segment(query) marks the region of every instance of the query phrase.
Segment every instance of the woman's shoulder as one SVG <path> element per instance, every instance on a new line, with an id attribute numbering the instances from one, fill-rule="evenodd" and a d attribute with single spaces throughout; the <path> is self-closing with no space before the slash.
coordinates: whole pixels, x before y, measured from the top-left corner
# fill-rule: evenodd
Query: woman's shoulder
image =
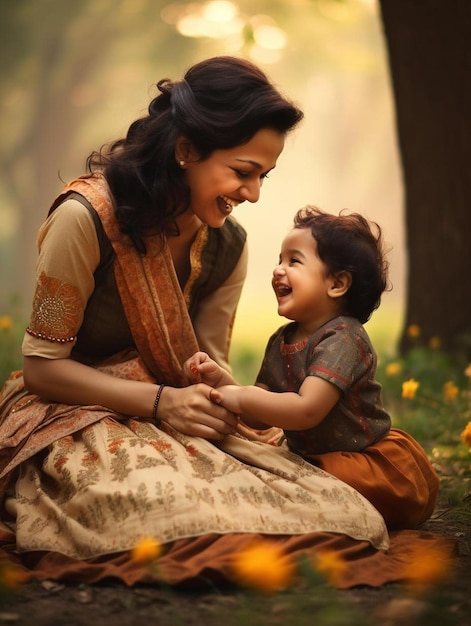
<path id="1" fill-rule="evenodd" d="M 77 230 L 83 233 L 95 234 L 96 238 L 96 230 L 94 221 L 91 212 L 80 202 L 74 198 L 67 197 L 50 212 L 48 216 L 40 230 L 40 235 L 50 231 L 51 229 L 64 231 L 70 237 Z"/>

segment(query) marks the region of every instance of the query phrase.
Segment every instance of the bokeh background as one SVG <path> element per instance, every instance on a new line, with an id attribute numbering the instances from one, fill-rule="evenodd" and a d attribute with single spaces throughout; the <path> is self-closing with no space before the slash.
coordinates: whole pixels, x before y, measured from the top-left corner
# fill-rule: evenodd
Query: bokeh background
<path id="1" fill-rule="evenodd" d="M 297 209 L 311 203 L 333 213 L 348 207 L 381 224 L 390 252 L 392 292 L 385 294 L 381 308 L 373 316 L 367 327 L 380 351 L 394 350 L 403 319 L 406 255 L 404 240 L 403 194 L 395 130 L 394 107 L 385 45 L 377 0 L 210 0 L 206 2 L 171 2 L 164 0 L 76 0 L 72 3 L 61 0 L 0 0 L 2 18 L 0 28 L 0 105 L 1 109 L 0 176 L 0 315 L 28 316 L 36 254 L 35 235 L 63 181 L 81 174 L 89 152 L 124 134 L 132 120 L 142 115 L 155 92 L 155 82 L 164 77 L 179 78 L 190 65 L 206 57 L 221 54 L 239 55 L 256 61 L 285 94 L 297 102 L 305 112 L 305 121 L 289 138 L 276 170 L 266 180 L 259 203 L 239 206 L 236 216 L 249 232 L 250 255 L 249 270 L 233 333 L 233 349 L 258 363 L 269 335 L 285 320 L 278 317 L 270 283 L 280 244 Z"/>

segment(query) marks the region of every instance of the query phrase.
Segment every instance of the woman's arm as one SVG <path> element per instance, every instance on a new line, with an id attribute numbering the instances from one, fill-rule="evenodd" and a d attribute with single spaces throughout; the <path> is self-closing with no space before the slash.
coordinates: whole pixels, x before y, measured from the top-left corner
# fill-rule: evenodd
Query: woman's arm
<path id="1" fill-rule="evenodd" d="M 212 392 L 212 397 L 214 401 L 219 403 L 231 411 L 240 415 L 243 421 L 253 428 L 261 428 L 260 423 L 271 426 L 292 430 L 304 430 L 315 427 L 321 422 L 337 403 L 342 393 L 334 384 L 315 376 L 307 376 L 298 393 L 292 392 L 271 392 L 256 386 L 223 386 Z"/>
<path id="2" fill-rule="evenodd" d="M 158 387 L 155 384 L 118 378 L 68 358 L 62 359 L 51 359 L 35 356 L 25 356 L 24 361 L 24 378 L 27 389 L 47 400 L 69 404 L 90 405 L 101 405 L 121 414 L 142 417 L 150 419 Z M 219 440 L 227 434 L 235 432 L 238 422 L 237 417 L 229 410 L 212 402 L 210 398 L 211 388 L 202 383 L 183 388 L 165 387 L 162 392 L 157 414 L 158 418 L 167 422 L 178 431 L 190 435 Z"/>
<path id="3" fill-rule="evenodd" d="M 94 223 L 87 209 L 78 200 L 68 199 L 54 211 L 41 228 L 38 236 L 39 256 L 37 265 L 38 277 L 29 329 L 23 341 L 24 373 L 26 384 L 30 391 L 48 400 L 81 405 L 102 405 L 123 414 L 144 417 L 151 416 L 157 389 L 154 384 L 118 378 L 78 362 L 70 358 L 74 341 L 66 338 L 73 338 L 79 330 L 86 304 L 94 288 L 93 274 L 100 260 L 100 251 Z M 196 385 L 183 389 L 164 387 L 157 415 L 185 434 L 219 439 L 235 428 L 238 420 L 232 413 L 210 402 L 208 386 Z M 57 339 L 52 342 L 40 336 L 49 334 Z"/>

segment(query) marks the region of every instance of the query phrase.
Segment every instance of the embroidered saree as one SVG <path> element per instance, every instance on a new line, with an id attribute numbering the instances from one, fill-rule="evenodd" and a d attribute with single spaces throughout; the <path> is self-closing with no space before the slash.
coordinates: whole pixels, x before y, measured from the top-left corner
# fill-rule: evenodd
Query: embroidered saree
<path id="1" fill-rule="evenodd" d="M 221 444 L 182 435 L 163 422 L 160 428 L 138 416 L 122 416 L 102 406 L 75 406 L 47 402 L 27 392 L 20 372 L 13 374 L 3 388 L 0 403 L 0 491 L 1 513 L 0 539 L 4 554 L 29 569 L 33 577 L 90 583 L 114 576 L 129 584 L 158 578 L 168 583 L 197 586 L 203 580 L 232 581 L 231 562 L 235 552 L 256 538 L 269 535 L 294 555 L 310 550 L 337 549 L 349 563 L 341 586 L 382 583 L 399 579 L 411 545 L 420 539 L 415 532 L 389 537 L 383 518 L 373 506 L 353 488 L 286 450 L 229 435 Z M 135 346 L 93 365 L 118 377 L 183 386 L 182 363 L 198 346 L 189 312 L 188 292 L 181 292 L 168 249 L 161 239 L 149 240 L 146 257 L 137 255 L 117 227 L 104 181 L 84 178 L 68 186 L 88 199 L 98 214 L 115 253 L 114 276 Z M 64 334 L 56 349 L 66 352 L 75 341 L 67 324 L 67 314 L 79 327 L 87 313 L 84 302 L 80 308 L 80 288 L 59 283 L 53 276 L 39 276 L 30 331 L 24 342 L 25 353 L 34 353 L 34 344 L 46 343 L 51 332 Z M 129 552 L 143 536 L 153 536 L 165 545 L 157 575 L 130 561 Z M 426 535 L 420 540 L 434 543 L 435 537 Z M 203 256 L 195 251 L 194 268 Z M 45 315 L 45 300 L 54 304 Z"/>

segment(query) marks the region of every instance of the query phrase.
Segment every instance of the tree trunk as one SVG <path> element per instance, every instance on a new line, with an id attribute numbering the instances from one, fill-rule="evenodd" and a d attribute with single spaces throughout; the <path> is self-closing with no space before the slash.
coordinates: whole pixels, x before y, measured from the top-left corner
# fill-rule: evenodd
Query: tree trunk
<path id="1" fill-rule="evenodd" d="M 444 350 L 466 352 L 471 359 L 471 241 L 471 47 L 469 40 L 471 29 L 471 1 L 455 0 L 450 4 L 439 0 L 380 0 L 381 9 L 395 100 L 398 139 L 402 162 L 406 208 L 406 239 L 408 251 L 408 277 L 405 327 L 399 344 L 402 352 L 411 345 L 407 329 L 411 324 L 420 327 L 420 341 L 426 345 L 432 337 L 438 337 Z"/>

